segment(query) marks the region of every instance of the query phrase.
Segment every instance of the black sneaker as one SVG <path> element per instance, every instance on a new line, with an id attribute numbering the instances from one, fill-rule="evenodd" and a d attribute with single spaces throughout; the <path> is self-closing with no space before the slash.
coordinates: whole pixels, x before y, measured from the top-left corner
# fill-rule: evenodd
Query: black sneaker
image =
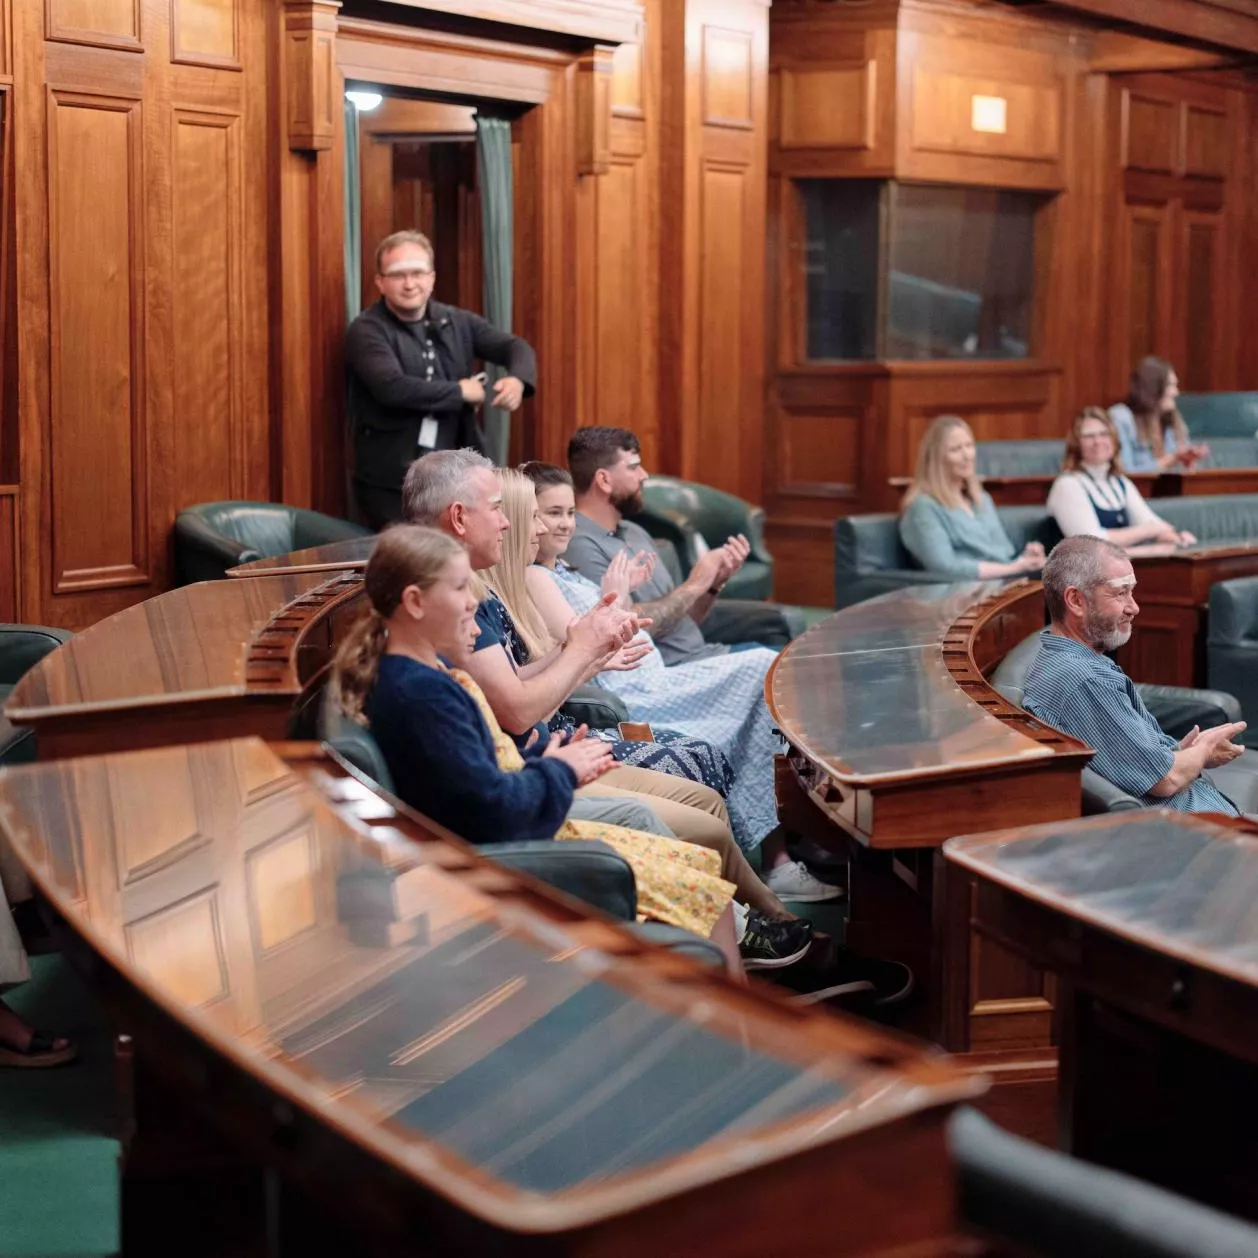
<path id="1" fill-rule="evenodd" d="M 914 975 L 909 967 L 897 961 L 861 958 L 847 952 L 840 952 L 837 962 L 822 978 L 822 986 L 794 997 L 795 1003 L 814 1004 L 843 999 L 867 1002 L 879 1007 L 897 1004 L 907 999 L 914 989 Z"/>
<path id="2" fill-rule="evenodd" d="M 749 910 L 745 934 L 739 946 L 746 970 L 780 968 L 794 964 L 806 955 L 812 943 L 811 925 L 805 920 L 776 920 L 756 910 Z"/>

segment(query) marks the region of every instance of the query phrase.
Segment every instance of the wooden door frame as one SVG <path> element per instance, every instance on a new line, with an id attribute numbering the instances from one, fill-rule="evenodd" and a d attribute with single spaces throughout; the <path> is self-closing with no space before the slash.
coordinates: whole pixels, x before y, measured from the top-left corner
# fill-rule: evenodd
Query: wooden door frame
<path id="1" fill-rule="evenodd" d="M 578 174 L 574 119 L 579 63 L 589 53 L 556 36 L 556 47 L 351 17 L 338 17 L 330 97 L 339 103 L 347 78 L 468 101 L 501 103 L 521 110 L 512 127 L 515 156 L 515 328 L 539 353 L 538 403 L 527 403 L 513 430 L 512 457 L 562 458 L 565 436 L 563 419 L 576 409 L 576 373 L 565 366 L 575 361 L 576 309 L 572 294 L 576 279 L 575 232 Z M 273 494 L 286 502 L 343 514 L 345 509 L 343 359 L 344 324 L 343 205 L 344 126 L 341 109 L 334 108 L 331 146 L 313 153 L 283 152 L 277 165 L 276 288 L 281 300 L 275 332 Z"/>

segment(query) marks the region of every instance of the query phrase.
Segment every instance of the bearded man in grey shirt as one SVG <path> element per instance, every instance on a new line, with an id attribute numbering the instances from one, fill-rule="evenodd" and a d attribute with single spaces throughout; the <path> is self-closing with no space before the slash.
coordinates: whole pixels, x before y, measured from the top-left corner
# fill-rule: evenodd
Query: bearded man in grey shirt
<path id="1" fill-rule="evenodd" d="M 741 568 L 751 550 L 746 537 L 739 535 L 702 555 L 684 582 L 677 584 L 659 558 L 653 538 L 639 525 L 623 517 L 643 510 L 642 487 L 648 476 L 642 465 L 638 438 L 628 429 L 608 427 L 579 428 L 569 442 L 568 463 L 573 479 L 577 510 L 575 533 L 563 558 L 581 574 L 597 584 L 619 550 L 658 555 L 650 577 L 633 594 L 640 615 L 651 618 L 650 633 L 668 666 L 730 651 L 729 645 L 706 642 L 700 627 L 728 578 Z"/>

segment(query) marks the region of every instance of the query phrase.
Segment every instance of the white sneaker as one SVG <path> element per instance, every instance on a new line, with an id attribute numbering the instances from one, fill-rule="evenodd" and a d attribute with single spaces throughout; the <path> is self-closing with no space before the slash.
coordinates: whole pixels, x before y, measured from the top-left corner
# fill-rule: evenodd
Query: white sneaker
<path id="1" fill-rule="evenodd" d="M 766 884 L 781 900 L 806 903 L 821 902 L 839 898 L 844 894 L 842 888 L 822 881 L 814 876 L 803 862 L 792 861 L 773 868 L 764 878 Z"/>

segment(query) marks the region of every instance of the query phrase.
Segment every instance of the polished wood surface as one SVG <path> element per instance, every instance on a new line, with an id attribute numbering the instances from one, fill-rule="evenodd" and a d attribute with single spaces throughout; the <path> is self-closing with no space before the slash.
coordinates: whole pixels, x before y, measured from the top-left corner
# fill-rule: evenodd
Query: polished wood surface
<path id="1" fill-rule="evenodd" d="M 1205 686 L 1209 593 L 1211 586 L 1220 581 L 1258 574 L 1258 541 L 1230 543 L 1214 541 L 1172 551 L 1132 557 L 1137 580 L 1136 597 L 1140 607 L 1129 643 L 1118 651 L 1117 660 L 1134 679 L 1142 682 L 1186 686 Z"/>
<path id="2" fill-rule="evenodd" d="M 227 570 L 227 576 L 233 578 L 271 576 L 290 573 L 321 572 L 364 569 L 375 544 L 375 534 L 327 544 L 252 561 Z"/>
<path id="3" fill-rule="evenodd" d="M 875 848 L 920 848 L 946 839 L 955 822 L 935 792 L 965 791 L 970 816 L 991 816 L 1004 810 L 1015 781 L 1025 787 L 1040 775 L 1048 785 L 1040 806 L 1055 816 L 1078 815 L 1078 773 L 1092 751 L 1007 703 L 985 681 L 970 641 L 977 622 L 1018 605 L 1026 634 L 1043 623 L 1042 595 L 1037 583 L 965 582 L 951 585 L 909 587 L 847 608 L 803 633 L 778 656 L 765 682 L 771 712 L 792 746 L 800 777 L 834 821 L 863 843 Z"/>
<path id="4" fill-rule="evenodd" d="M 97 957 L 101 986 L 127 1018 L 139 1058 L 166 1071 L 244 1141 L 271 1148 L 266 1159 L 326 1194 L 342 1215 L 371 1222 L 359 1246 L 414 1239 L 416 1227 L 442 1252 L 539 1252 L 625 1255 L 649 1242 L 659 1252 L 763 1253 L 762 1217 L 779 1243 L 838 1254 L 944 1253 L 954 1206 L 943 1127 L 950 1106 L 984 1087 L 938 1055 L 865 1023 L 809 1011 L 645 943 L 640 938 L 486 859 L 452 836 L 401 810 L 306 745 L 281 756 L 257 739 L 243 739 L 23 767 L 0 776 L 0 825 L 48 901 Z M 838 1232 L 816 1208 L 820 1192 L 849 1220 Z M 290 1134 L 272 1139 L 279 1112 Z M 198 1074 L 215 1088 L 187 1086 Z"/>
<path id="5" fill-rule="evenodd" d="M 359 574 L 316 571 L 237 581 L 207 582 L 179 588 L 112 616 L 69 640 L 28 672 L 10 695 L 4 711 L 11 721 L 36 729 L 42 759 L 249 733 L 281 738 L 286 734 L 294 704 L 329 657 L 333 639 L 362 592 Z"/>
<path id="6" fill-rule="evenodd" d="M 1252 1189 L 1258 1154 L 1250 1117 L 1258 1092 L 1258 966 L 1252 908 L 1258 872 L 1258 827 L 1241 819 L 1143 811 L 950 839 L 944 857 L 966 880 L 976 931 L 1054 972 L 1061 985 L 1061 1137 L 1066 1147 L 1081 1157 L 1118 1167 L 1252 1218 L 1258 1216 Z"/>
<path id="7" fill-rule="evenodd" d="M 1042 590 L 1036 581 L 913 587 L 845 609 L 808 631 L 783 651 L 765 683 L 772 712 L 791 749 L 778 763 L 778 803 L 783 822 L 849 857 L 849 917 L 844 938 L 859 953 L 900 957 L 914 966 L 925 990 L 908 1023 L 979 1069 L 992 1072 L 998 1084 L 985 1104 L 1006 1125 L 1041 1140 L 1050 1134 L 1056 1064 L 1053 1026 L 1056 998 L 1051 977 L 991 939 L 972 932 L 966 890 L 943 864 L 938 848 L 959 827 L 996 828 L 1033 816 L 1046 819 L 1078 817 L 1081 797 L 1080 773 L 1092 752 L 1004 700 L 984 679 L 1009 650 L 1045 623 Z"/>

